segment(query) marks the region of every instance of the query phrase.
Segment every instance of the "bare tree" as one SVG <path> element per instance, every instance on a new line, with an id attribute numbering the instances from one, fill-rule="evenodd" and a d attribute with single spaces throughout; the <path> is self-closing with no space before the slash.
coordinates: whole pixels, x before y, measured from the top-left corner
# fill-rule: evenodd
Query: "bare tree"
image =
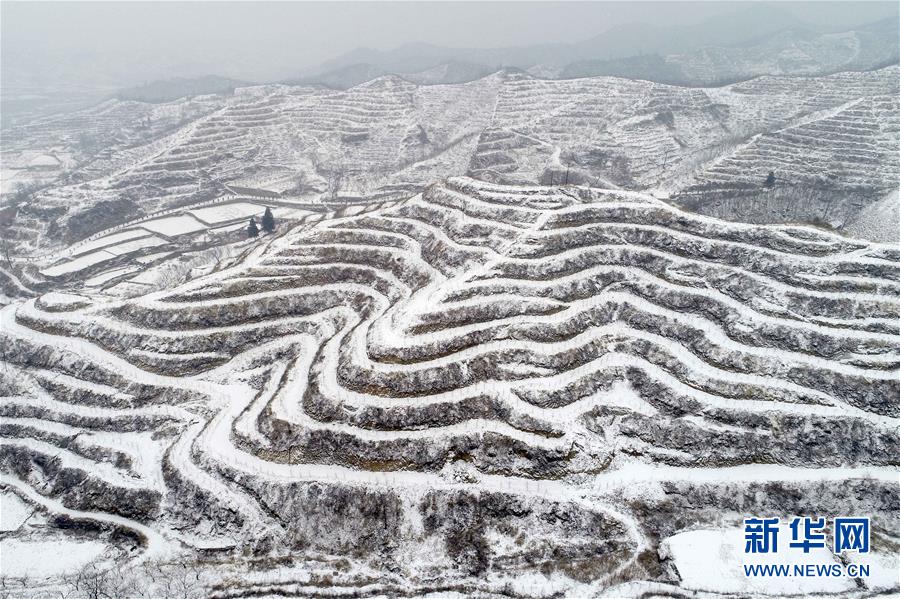
<path id="1" fill-rule="evenodd" d="M 188 566 L 185 562 L 174 564 L 170 564 L 160 570 L 162 575 L 163 587 L 165 591 L 165 596 L 174 599 L 194 599 L 201 596 L 202 586 L 199 572 L 196 568 Z"/>
<path id="2" fill-rule="evenodd" d="M 0 251 L 2 251 L 3 257 L 10 271 L 14 271 L 13 266 L 11 259 L 11 252 L 13 244 L 12 240 L 5 236 L 0 239 Z"/>
<path id="3" fill-rule="evenodd" d="M 343 185 L 346 175 L 346 165 L 342 162 L 337 162 L 328 172 L 328 176 L 327 181 L 328 185 L 327 189 L 330 199 L 334 200 Z"/>
<path id="4" fill-rule="evenodd" d="M 32 181 L 28 182 L 20 182 L 15 185 L 9 200 L 10 205 L 17 206 L 23 203 L 31 200 L 36 192 L 47 186 L 47 184 L 36 181 Z"/>
<path id="5" fill-rule="evenodd" d="M 306 172 L 302 170 L 297 173 L 294 187 L 294 191 L 298 194 L 302 194 L 308 185 L 309 184 Z"/>
<path id="6" fill-rule="evenodd" d="M 146 562 L 138 566 L 113 570 L 104 570 L 93 564 L 86 567 L 78 573 L 62 578 L 58 593 L 59 599 L 135 599 L 139 598 L 156 599 L 199 599 L 205 596 L 205 587 L 201 578 L 201 572 L 195 564 L 183 561 L 172 563 Z"/>
<path id="7" fill-rule="evenodd" d="M 662 181 L 663 178 L 666 174 L 666 170 L 668 166 L 669 158 L 672 151 L 672 147 L 667 147 L 664 151 L 662 164 L 657 182 L 658 186 Z"/>
<path id="8" fill-rule="evenodd" d="M 113 580 L 108 572 L 99 568 L 94 564 L 90 564 L 78 573 L 73 580 L 75 596 L 85 599 L 111 599 L 114 597 L 113 593 Z"/>

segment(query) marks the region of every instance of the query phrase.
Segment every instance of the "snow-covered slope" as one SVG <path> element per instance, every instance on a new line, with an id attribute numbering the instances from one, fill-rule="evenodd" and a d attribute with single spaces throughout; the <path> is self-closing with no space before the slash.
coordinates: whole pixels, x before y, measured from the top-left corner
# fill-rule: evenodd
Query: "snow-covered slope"
<path id="1" fill-rule="evenodd" d="M 501 178 L 534 181 L 555 170 L 555 181 L 560 184 L 559 171 L 567 166 L 582 178 L 604 178 L 629 188 L 665 187 L 678 190 L 692 173 L 701 178 L 709 167 L 724 171 L 721 184 L 760 186 L 770 168 L 787 171 L 792 180 L 828 176 L 831 163 L 803 162 L 803 150 L 816 153 L 822 145 L 847 162 L 855 159 L 862 181 L 832 174 L 844 186 L 890 187 L 897 178 L 890 150 L 900 143 L 897 128 L 898 108 L 890 99 L 900 91 L 897 67 L 869 73 L 844 73 L 822 78 L 766 77 L 722 88 L 688 88 L 602 77 L 563 81 L 546 81 L 523 76 L 511 77 L 501 90 L 491 130 L 484 135 L 473 163 L 473 171 L 480 174 L 479 166 Z M 724 158 L 752 143 L 761 135 L 769 145 L 744 160 L 739 168 L 718 167 Z M 861 152 L 843 158 L 839 155 L 849 148 L 861 147 Z M 869 146 L 876 146 L 880 153 L 864 155 Z M 557 148 L 561 153 L 555 161 L 550 157 Z M 787 129 L 796 123 L 803 131 Z"/>
<path id="2" fill-rule="evenodd" d="M 872 516 L 878 534 L 897 529 L 896 492 L 900 414 L 900 252 L 896 246 L 855 241 L 807 228 L 736 224 L 694 215 L 639 193 L 571 187 L 510 187 L 453 177 L 410 199 L 366 213 L 305 224 L 261 244 L 239 264 L 170 290 L 121 301 L 53 294 L 0 309 L 2 368 L 0 463 L 3 484 L 47 515 L 64 514 L 115 552 L 134 545 L 134 554 L 169 559 L 179 554 L 208 559 L 207 574 L 229 585 L 211 587 L 215 597 L 317 595 L 322 586 L 387 594 L 431 592 L 595 595 L 605 588 L 613 596 L 680 593 L 678 572 L 659 546 L 662 539 L 693 528 L 735 525 L 746 515 L 858 513 Z M 330 563 L 328 582 L 310 575 Z"/>
<path id="3" fill-rule="evenodd" d="M 463 73 L 478 67 L 491 71 L 505 66 L 518 68 L 546 78 L 573 78 L 607 75 L 692 86 L 719 84 L 764 75 L 822 75 L 844 70 L 867 70 L 898 62 L 898 26 L 896 14 L 869 23 L 835 29 L 833 21 L 823 28 L 792 16 L 771 4 L 742 5 L 735 13 L 682 27 L 670 22 L 661 27 L 632 23 L 611 28 L 592 38 L 568 43 L 483 49 L 442 47 L 429 44 L 407 44 L 388 51 L 360 48 L 323 64 L 320 71 L 306 80 L 328 85 L 341 84 L 347 87 L 383 73 L 396 73 L 408 78 L 421 77 L 421 71 L 434 73 L 443 82 L 453 82 L 458 69 L 451 68 L 461 62 L 469 66 Z"/>
<path id="4" fill-rule="evenodd" d="M 900 189 L 898 189 L 861 211 L 847 229 L 850 234 L 858 237 L 883 242 L 900 243 Z"/>
<path id="5" fill-rule="evenodd" d="M 706 210 L 758 190 L 771 169 L 787 193 L 854 192 L 846 214 L 835 220 L 822 213 L 798 216 L 795 220 L 843 225 L 861 209 L 897 185 L 899 71 L 897 66 L 870 72 L 847 72 L 824 77 L 767 77 L 720 88 L 687 88 L 609 77 L 544 81 L 519 72 L 503 71 L 466 84 L 420 85 L 389 75 L 346 90 L 280 85 L 239 88 L 233 96 L 205 96 L 158 105 L 114 101 L 75 115 L 47 119 L 4 133 L 4 150 L 13 150 L 16 179 L 30 176 L 25 159 L 35 152 L 72 152 L 73 164 L 51 178 L 49 184 L 20 203 L 5 236 L 16 240 L 17 252 L 54 249 L 143 215 L 220 197 L 226 184 L 299 194 L 380 198 L 404 192 L 417 193 L 433 179 L 465 174 L 500 183 L 576 183 L 640 190 L 660 188 L 669 193 L 685 192 Z M 747 218 L 758 219 L 772 211 L 762 206 Z M 726 209 L 714 214 L 733 218 Z M 764 206 L 759 199 L 742 202 Z"/>

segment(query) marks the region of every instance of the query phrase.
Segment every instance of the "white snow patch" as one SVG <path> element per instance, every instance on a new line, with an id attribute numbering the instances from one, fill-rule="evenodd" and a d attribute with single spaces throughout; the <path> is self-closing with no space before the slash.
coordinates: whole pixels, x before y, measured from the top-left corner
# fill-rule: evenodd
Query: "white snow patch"
<path id="1" fill-rule="evenodd" d="M 86 297 L 80 295 L 61 292 L 50 292 L 40 297 L 40 304 L 48 309 L 70 309 L 89 304 L 90 300 Z"/>
<path id="2" fill-rule="evenodd" d="M 502 369 L 512 374 L 531 376 L 548 376 L 556 373 L 553 370 L 546 368 L 534 365 L 522 363 L 510 363 L 499 365 Z"/>
<path id="3" fill-rule="evenodd" d="M 212 233 L 218 234 L 225 233 L 229 233 L 235 231 L 244 229 L 248 227 L 249 221 L 245 222 L 241 221 L 241 222 L 229 225 L 218 226 L 212 229 Z"/>
<path id="4" fill-rule="evenodd" d="M 252 216 L 261 217 L 264 212 L 265 208 L 259 205 L 246 202 L 236 202 L 191 210 L 187 213 L 202 221 L 213 225 L 230 221 L 248 219 Z"/>
<path id="5" fill-rule="evenodd" d="M 520 572 L 514 577 L 507 581 L 512 592 L 522 596 L 533 597 L 541 597 L 554 595 L 559 593 L 561 589 L 567 581 L 555 571 L 550 577 L 538 572 L 531 571 L 529 572 Z"/>
<path id="6" fill-rule="evenodd" d="M 136 270 L 134 267 L 125 266 L 104 272 L 85 281 L 84 285 L 87 287 L 98 287 L 119 276 L 127 274 Z"/>
<path id="7" fill-rule="evenodd" d="M 864 208 L 857 216 L 852 224 L 847 227 L 847 232 L 852 236 L 879 242 L 900 242 L 900 190 L 895 190 L 882 199 Z"/>
<path id="8" fill-rule="evenodd" d="M 679 533 L 663 541 L 660 551 L 672 557 L 681 577 L 683 588 L 723 593 L 750 593 L 779 596 L 788 594 L 833 593 L 850 591 L 857 587 L 851 577 L 813 577 L 745 576 L 743 564 L 788 564 L 792 570 L 794 564 L 817 564 L 828 565 L 837 564 L 833 553 L 827 548 L 812 549 L 808 554 L 798 549 L 786 549 L 790 537 L 790 527 L 778 526 L 778 542 L 782 549 L 776 553 L 758 554 L 744 554 L 745 539 L 743 528 L 703 530 L 696 530 Z"/>
<path id="9" fill-rule="evenodd" d="M 15 577 L 44 578 L 78 571 L 102 554 L 107 547 L 104 543 L 96 541 L 84 541 L 60 538 L 51 540 L 36 540 L 4 539 L 0 540 L 0 559 L 2 559 L 2 571 L 4 575 Z"/>
<path id="10" fill-rule="evenodd" d="M 155 236 L 149 236 L 136 239 L 105 248 L 105 251 L 109 252 L 117 256 L 133 252 L 142 249 L 150 247 L 154 247 L 165 244 L 167 241 Z"/>
<path id="11" fill-rule="evenodd" d="M 646 416 L 655 416 L 659 411 L 652 405 L 646 401 L 627 383 L 619 381 L 611 388 L 609 392 L 602 392 L 603 400 L 597 403 L 603 405 L 621 407 Z"/>
<path id="12" fill-rule="evenodd" d="M 76 245 L 72 247 L 72 253 L 76 256 L 109 246 L 142 237 L 147 236 L 146 230 L 133 229 L 109 235 L 87 242 Z"/>
<path id="13" fill-rule="evenodd" d="M 4 493 L 0 495 L 0 532 L 6 532 L 18 530 L 27 519 L 33 512 L 33 509 L 24 502 L 16 495 L 12 493 Z"/>
<path id="14" fill-rule="evenodd" d="M 278 207 L 272 210 L 273 216 L 277 219 L 299 219 L 314 213 L 309 210 L 298 208 Z"/>
<path id="15" fill-rule="evenodd" d="M 173 237 L 205 230 L 209 227 L 192 216 L 186 214 L 147 221 L 140 224 L 140 227 L 159 234 L 169 237 Z"/>
<path id="16" fill-rule="evenodd" d="M 861 578 L 868 589 L 878 591 L 894 589 L 900 589 L 900 554 L 894 553 L 885 553 L 874 550 L 867 554 L 858 554 L 854 552 L 844 552 L 844 557 L 854 564 L 869 565 L 869 576 Z"/>
<path id="17" fill-rule="evenodd" d="M 155 261 L 167 257 L 175 252 L 159 252 L 135 258 L 135 261 L 141 264 L 148 264 Z"/>
<path id="18" fill-rule="evenodd" d="M 76 258 L 42 270 L 39 272 L 48 277 L 55 277 L 79 271 L 113 258 L 113 254 L 104 250 L 101 250 L 96 252 L 85 254 Z"/>

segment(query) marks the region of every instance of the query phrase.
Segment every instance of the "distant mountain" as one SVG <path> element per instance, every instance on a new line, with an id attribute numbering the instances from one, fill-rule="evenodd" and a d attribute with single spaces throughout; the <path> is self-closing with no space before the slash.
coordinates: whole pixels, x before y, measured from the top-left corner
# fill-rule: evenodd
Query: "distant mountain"
<path id="1" fill-rule="evenodd" d="M 606 75 L 641 79 L 681 85 L 709 85 L 729 83 L 762 75 L 818 75 L 847 70 L 869 70 L 895 63 L 898 59 L 897 39 L 900 32 L 895 21 L 887 19 L 853 31 L 818 33 L 805 28 L 783 30 L 737 44 L 712 46 L 706 46 L 690 52 L 678 54 L 634 56 L 619 59 L 578 61 L 571 63 L 559 71 L 556 76 L 560 78 L 571 78 Z"/>
<path id="2" fill-rule="evenodd" d="M 392 50 L 383 51 L 365 48 L 360 48 L 321 64 L 320 73 L 329 72 L 355 64 L 363 63 L 377 66 L 388 72 L 405 73 L 423 71 L 444 63 L 463 62 L 485 65 L 495 69 L 510 66 L 526 69 L 540 64 L 561 67 L 571 62 L 598 59 L 606 60 L 643 54 L 689 52 L 705 46 L 727 44 L 750 40 L 754 36 L 769 34 L 789 28 L 806 25 L 788 11 L 767 5 L 755 5 L 729 15 L 712 18 L 695 25 L 671 28 L 634 24 L 617 27 L 589 39 L 573 43 L 566 43 L 497 48 L 448 48 L 422 43 L 406 44 Z"/>
<path id="3" fill-rule="evenodd" d="M 475 80 L 495 72 L 495 68 L 480 64 L 454 61 L 446 63 L 415 73 L 404 74 L 404 78 L 421 85 L 432 84 L 444 84 L 461 83 Z"/>
<path id="4" fill-rule="evenodd" d="M 212 94 L 231 94 L 236 87 L 247 86 L 248 82 L 211 75 L 194 78 L 176 78 L 151 82 L 146 84 L 121 90 L 115 96 L 121 100 L 131 100 L 152 103 L 159 103 L 170 102 L 185 97 Z"/>
<path id="5" fill-rule="evenodd" d="M 668 62 L 665 58 L 657 54 L 652 54 L 605 60 L 582 61 L 574 62 L 561 69 L 556 71 L 552 78 L 575 78 L 599 76 L 610 76 L 645 80 L 663 83 L 684 84 L 688 78 L 677 63 Z"/>
<path id="6" fill-rule="evenodd" d="M 506 69 L 469 83 L 444 85 L 418 84 L 392 74 L 343 90 L 314 86 L 270 85 L 238 88 L 233 95 L 203 95 L 163 105 L 111 100 L 90 109 L 20 126 L 8 132 L 9 167 L 26 170 L 35 153 L 66 147 L 78 165 L 29 204 L 30 215 L 19 217 L 3 235 L 25 249 L 63 239 L 83 239 L 109 225 L 103 219 L 113 201 L 147 214 L 213 199 L 218 192 L 216 182 L 281 191 L 300 189 L 307 194 L 326 193 L 338 178 L 342 193 L 373 197 L 419 191 L 446 174 L 464 174 L 501 184 L 581 184 L 638 191 L 661 189 L 685 208 L 722 218 L 758 222 L 807 222 L 841 229 L 860 210 L 896 187 L 900 168 L 897 129 L 898 66 L 871 72 L 850 72 L 824 77 L 761 77 L 730 86 L 685 87 L 621 78 L 538 79 L 520 70 Z M 429 82 L 462 73 L 464 65 L 418 74 Z M 762 186 L 768 172 L 775 172 L 778 182 L 773 191 Z"/>
<path id="7" fill-rule="evenodd" d="M 435 65 L 419 71 L 408 72 L 402 71 L 389 71 L 382 67 L 367 63 L 354 64 L 317 75 L 288 80 L 284 82 L 293 85 L 321 85 L 335 89 L 348 89 L 358 85 L 389 74 L 396 74 L 410 82 L 423 85 L 461 83 L 476 80 L 498 70 L 486 65 L 466 62 L 452 61 Z"/>
<path id="8" fill-rule="evenodd" d="M 305 83 L 318 83 L 344 89 L 384 74 L 398 74 L 417 82 L 415 74 L 428 72 L 449 74 L 430 78 L 431 83 L 455 83 L 474 79 L 501 68 L 516 67 L 541 77 L 568 78 L 607 75 L 683 85 L 723 84 L 765 74 L 823 74 L 844 70 L 866 70 L 891 64 L 897 60 L 898 25 L 895 19 L 887 19 L 852 29 L 837 31 L 803 21 L 788 11 L 771 5 L 754 5 L 733 13 L 715 17 L 694 25 L 670 28 L 634 24 L 615 28 L 589 39 L 569 44 L 554 44 L 486 49 L 441 47 L 422 43 L 408 44 L 386 51 L 361 48 L 329 61 L 300 80 Z M 447 65 L 467 65 L 466 69 L 453 69 Z"/>
<path id="9" fill-rule="evenodd" d="M 389 74 L 390 72 L 379 66 L 364 62 L 360 62 L 341 67 L 315 76 L 309 76 L 290 79 L 283 83 L 293 85 L 301 85 L 310 84 L 323 86 L 336 89 L 346 89 L 373 79 Z"/>
<path id="10" fill-rule="evenodd" d="M 788 29 L 806 27 L 813 28 L 788 11 L 771 5 L 753 5 L 733 13 L 713 17 L 696 24 L 678 27 L 664 27 L 636 24 L 617 27 L 589 39 L 573 44 L 574 52 L 564 63 L 582 60 L 609 60 L 647 54 L 669 54 L 691 52 L 708 46 L 723 46 L 751 42 L 754 38 L 771 34 Z"/>

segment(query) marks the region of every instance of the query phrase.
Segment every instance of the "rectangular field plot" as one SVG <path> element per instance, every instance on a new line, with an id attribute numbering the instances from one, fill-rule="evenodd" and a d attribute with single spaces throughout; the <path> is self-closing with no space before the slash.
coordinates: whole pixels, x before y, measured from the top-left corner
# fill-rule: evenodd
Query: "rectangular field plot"
<path id="1" fill-rule="evenodd" d="M 73 250 L 74 255 L 81 255 L 102 248 L 120 243 L 126 241 L 142 237 L 147 236 L 147 232 L 140 229 L 132 229 L 105 236 L 77 246 Z"/>
<path id="2" fill-rule="evenodd" d="M 50 277 L 57 277 L 73 273 L 103 262 L 112 259 L 115 255 L 105 250 L 101 250 L 93 253 L 83 255 L 77 258 L 47 268 L 40 271 L 43 275 Z"/>
<path id="3" fill-rule="evenodd" d="M 137 269 L 133 266 L 126 266 L 104 272 L 89 279 L 84 283 L 86 287 L 98 287 L 122 275 L 133 272 Z"/>
<path id="4" fill-rule="evenodd" d="M 175 237 L 186 234 L 202 231 L 208 228 L 206 224 L 189 215 L 175 216 L 152 220 L 140 224 L 140 227 L 149 231 L 168 237 Z"/>
<path id="5" fill-rule="evenodd" d="M 205 223 L 212 225 L 218 224 L 240 219 L 249 219 L 252 215 L 261 218 L 265 210 L 265 206 L 244 202 L 238 202 L 202 208 L 188 211 L 190 214 Z"/>
<path id="6" fill-rule="evenodd" d="M 149 236 L 136 239 L 105 248 L 103 250 L 118 256 L 149 247 L 155 247 L 167 243 L 164 239 L 154 236 Z"/>

